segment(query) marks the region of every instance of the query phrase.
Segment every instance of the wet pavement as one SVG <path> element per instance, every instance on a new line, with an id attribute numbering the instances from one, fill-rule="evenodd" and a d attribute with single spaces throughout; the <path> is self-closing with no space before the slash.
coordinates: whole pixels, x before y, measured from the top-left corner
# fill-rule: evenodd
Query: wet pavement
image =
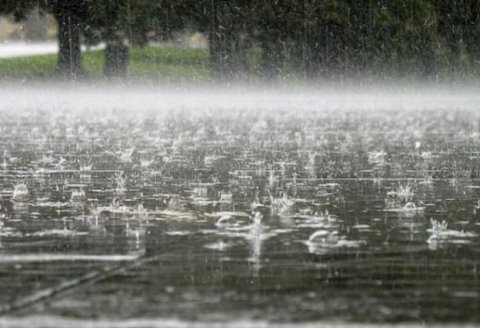
<path id="1" fill-rule="evenodd" d="M 45 326 L 127 326 L 187 326 L 234 323 L 240 326 L 296 324 L 300 327 L 316 322 L 371 323 L 479 323 L 480 298 L 478 273 L 480 245 L 479 200 L 480 114 L 468 109 L 436 110 L 370 110 L 293 108 L 289 110 L 187 109 L 99 112 L 66 108 L 1 112 L 0 177 L 0 311 L 4 316 L 0 325 L 15 327 L 34 321 Z"/>

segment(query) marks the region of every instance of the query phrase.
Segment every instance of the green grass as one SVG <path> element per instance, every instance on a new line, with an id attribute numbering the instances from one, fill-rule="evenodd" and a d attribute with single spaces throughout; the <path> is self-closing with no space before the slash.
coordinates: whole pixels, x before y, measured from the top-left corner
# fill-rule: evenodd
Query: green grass
<path id="1" fill-rule="evenodd" d="M 37 77 L 45 77 L 52 74 L 55 68 L 56 59 L 56 55 L 38 55 L 40 56 L 22 57 L 14 58 L 0 59 L 0 77 L 30 78 Z"/>
<path id="2" fill-rule="evenodd" d="M 208 52 L 204 49 L 179 48 L 171 47 L 147 47 L 143 48 L 132 48 L 130 53 L 129 74 L 132 77 L 143 77 L 165 79 L 179 79 L 210 80 L 210 72 Z"/>
<path id="3" fill-rule="evenodd" d="M 130 78 L 146 78 L 156 80 L 182 80 L 207 81 L 211 80 L 208 55 L 207 49 L 193 49 L 189 48 L 149 46 L 142 48 L 130 48 L 128 73 Z M 35 56 L 0 59 L 0 78 L 41 79 L 48 79 L 54 76 L 57 57 L 54 53 L 53 55 L 39 55 Z M 83 66 L 87 72 L 87 76 L 94 79 L 103 79 L 104 55 L 104 51 L 96 51 L 87 51 L 83 53 Z"/>

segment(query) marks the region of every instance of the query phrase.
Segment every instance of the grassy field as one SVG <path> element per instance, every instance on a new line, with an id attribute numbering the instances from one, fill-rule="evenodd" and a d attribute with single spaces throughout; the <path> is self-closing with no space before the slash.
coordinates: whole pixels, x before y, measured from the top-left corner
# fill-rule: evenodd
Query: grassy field
<path id="1" fill-rule="evenodd" d="M 137 47 L 130 48 L 129 58 L 128 77 L 135 81 L 137 80 L 167 82 L 173 81 L 188 82 L 214 82 L 210 67 L 208 49 L 187 48 L 170 46 L 148 46 L 143 48 Z M 47 80 L 56 80 L 55 68 L 57 59 L 56 53 L 48 55 L 37 55 L 26 57 L 0 58 L 0 80 L 42 81 Z M 405 84 L 425 81 L 418 74 L 405 70 L 401 77 L 395 72 L 396 68 L 392 67 L 368 72 L 358 75 L 352 74 L 351 81 L 362 83 L 386 83 L 396 84 L 401 83 Z M 246 55 L 246 64 L 236 77 L 240 81 L 256 82 L 262 81 L 261 56 L 261 49 L 255 48 L 249 50 Z M 83 66 L 86 71 L 85 80 L 106 80 L 103 73 L 104 61 L 104 52 L 101 50 L 83 51 Z M 469 76 L 459 71 L 450 77 L 447 72 L 440 72 L 436 78 L 440 81 L 446 81 L 450 84 L 454 81 L 467 85 L 480 83 L 475 74 L 476 70 L 472 68 Z M 268 79 L 269 82 L 292 83 L 305 82 L 302 70 L 296 72 L 295 68 L 287 65 L 279 76 L 274 79 Z M 344 76 L 326 76 L 334 82 L 344 82 Z"/>
<path id="2" fill-rule="evenodd" d="M 128 71 L 131 78 L 144 78 L 156 80 L 172 80 L 207 81 L 211 80 L 211 75 L 209 66 L 208 53 L 206 49 L 199 49 L 159 46 L 150 46 L 142 48 L 131 48 L 130 53 L 130 59 Z M 51 55 L 39 55 L 35 56 L 0 59 L 0 78 L 39 79 L 48 79 L 54 76 L 56 62 L 57 58 L 56 53 Z M 94 51 L 87 51 L 83 53 L 83 65 L 87 73 L 87 78 L 99 79 L 103 79 L 104 53 L 100 50 Z"/>

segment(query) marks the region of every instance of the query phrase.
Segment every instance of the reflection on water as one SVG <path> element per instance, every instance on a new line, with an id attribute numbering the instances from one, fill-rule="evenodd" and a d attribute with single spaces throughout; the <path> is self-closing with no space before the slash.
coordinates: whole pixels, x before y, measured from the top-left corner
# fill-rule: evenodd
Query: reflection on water
<path id="1" fill-rule="evenodd" d="M 255 320 L 285 322 L 328 320 L 376 322 L 421 321 L 479 322 L 480 289 L 478 274 L 479 234 L 478 211 L 480 195 L 479 169 L 480 160 L 479 113 L 466 111 L 361 111 L 285 111 L 253 113 L 240 110 L 214 111 L 209 115 L 184 111 L 171 112 L 103 113 L 58 110 L 34 113 L 2 112 L 0 118 L 2 163 L 0 173 L 0 311 L 7 313 L 18 307 L 17 315 L 42 314 L 80 318 L 126 318 L 157 317 L 187 320 Z"/>

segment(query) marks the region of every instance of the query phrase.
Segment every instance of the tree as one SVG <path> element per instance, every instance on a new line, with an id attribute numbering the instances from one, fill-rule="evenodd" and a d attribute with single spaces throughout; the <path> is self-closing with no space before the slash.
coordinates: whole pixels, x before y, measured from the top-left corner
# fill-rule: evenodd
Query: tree
<path id="1" fill-rule="evenodd" d="M 105 75 L 112 77 L 122 77 L 126 76 L 129 50 L 129 45 L 145 46 L 154 36 L 151 32 L 156 31 L 163 21 L 165 17 L 164 7 L 169 1 L 135 0 L 87 0 L 87 14 L 85 34 L 86 40 L 89 43 L 106 42 L 105 57 Z"/>
<path id="2" fill-rule="evenodd" d="M 38 7 L 53 14 L 58 23 L 58 36 L 59 50 L 57 64 L 57 72 L 67 77 L 75 77 L 83 72 L 81 58 L 81 42 L 80 38 L 86 13 L 85 0 L 0 0 L 0 13 L 13 15 L 16 20 L 23 20 L 31 10 Z"/>
<path id="3" fill-rule="evenodd" d="M 92 1 L 87 2 L 87 27 L 85 30 L 85 34 L 88 43 L 106 42 L 104 72 L 108 77 L 119 76 L 126 76 L 127 72 L 128 48 L 125 43 L 128 37 L 129 26 L 125 25 L 124 16 L 129 13 L 130 5 L 129 1 L 104 0 Z"/>
<path id="4" fill-rule="evenodd" d="M 85 0 L 39 0 L 41 8 L 53 14 L 58 24 L 58 40 L 59 50 L 57 64 L 57 72 L 62 75 L 69 78 L 75 78 L 85 72 L 82 67 L 81 46 L 81 34 L 84 27 L 87 12 Z"/>
<path id="5" fill-rule="evenodd" d="M 16 21 L 19 21 L 26 18 L 27 14 L 37 5 L 37 0 L 0 0 L 0 14 L 7 15 L 12 15 Z"/>
<path id="6" fill-rule="evenodd" d="M 390 75 L 412 75 L 432 80 L 445 71 L 451 76 L 458 75 L 461 69 L 477 72 L 480 58 L 480 2 L 476 0 L 230 0 L 103 0 L 0 0 L 0 12 L 22 20 L 35 5 L 53 13 L 59 23 L 59 48 L 58 71 L 67 76 L 76 76 L 82 72 L 80 44 L 82 33 L 87 44 L 107 42 L 105 72 L 109 75 L 125 75 L 129 45 L 145 45 L 151 40 L 165 40 L 171 38 L 174 31 L 199 31 L 207 35 L 212 75 L 219 80 L 229 80 L 249 71 L 247 58 L 257 63 L 258 73 L 268 79 L 293 74 L 307 78 L 343 78 L 359 74 Z"/>

